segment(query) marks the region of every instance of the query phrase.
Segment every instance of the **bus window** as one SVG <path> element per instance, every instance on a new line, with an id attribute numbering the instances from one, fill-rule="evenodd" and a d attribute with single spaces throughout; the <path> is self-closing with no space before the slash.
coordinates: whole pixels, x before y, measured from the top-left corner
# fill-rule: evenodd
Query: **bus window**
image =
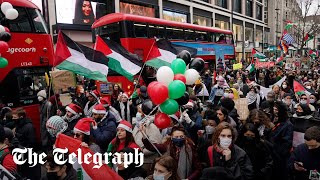
<path id="1" fill-rule="evenodd" d="M 215 33 L 211 33 L 213 32 L 209 33 L 208 34 L 209 37 L 207 38 L 209 38 L 209 42 L 215 42 L 216 41 L 215 37 Z"/>
<path id="2" fill-rule="evenodd" d="M 19 15 L 15 20 L 2 20 L 1 24 L 8 27 L 12 32 L 32 32 L 32 30 L 30 22 L 28 17 L 29 17 L 26 11 L 26 8 L 19 7 L 15 7 L 16 10 L 18 11 Z M 4 16 L 1 12 L 1 19 L 4 19 Z"/>
<path id="3" fill-rule="evenodd" d="M 165 30 L 163 26 L 151 25 L 149 23 L 149 38 L 165 38 Z"/>
<path id="4" fill-rule="evenodd" d="M 215 37 L 216 37 L 216 43 L 222 44 L 226 44 L 226 35 L 225 34 L 221 34 L 217 33 Z"/>
<path id="5" fill-rule="evenodd" d="M 119 22 L 115 23 L 109 24 L 108 25 L 100 27 L 100 31 L 99 35 L 103 37 L 107 38 L 116 42 L 120 42 L 120 37 L 119 33 L 120 31 L 120 27 Z"/>
<path id="6" fill-rule="evenodd" d="M 208 37 L 207 32 L 201 31 L 195 31 L 196 33 L 196 41 L 208 41 Z"/>
<path id="7" fill-rule="evenodd" d="M 30 16 L 33 21 L 35 28 L 35 32 L 38 33 L 46 33 L 48 34 L 49 32 L 46 25 L 44 20 L 39 10 L 35 9 L 28 8 L 28 12 Z"/>
<path id="8" fill-rule="evenodd" d="M 187 29 L 186 31 L 185 29 L 185 39 L 191 41 L 195 41 L 197 37 L 196 38 L 196 33 L 192 30 Z"/>
<path id="9" fill-rule="evenodd" d="M 234 45 L 234 43 L 232 35 L 228 34 L 226 34 L 226 41 L 228 45 Z"/>
<path id="10" fill-rule="evenodd" d="M 146 38 L 148 37 L 147 26 L 146 24 L 136 23 L 134 23 L 134 27 L 135 37 L 139 37 Z"/>
<path id="11" fill-rule="evenodd" d="M 167 27 L 166 30 L 167 35 L 167 39 L 178 40 L 184 40 L 185 36 L 184 38 L 184 33 L 183 29 L 182 29 Z"/>

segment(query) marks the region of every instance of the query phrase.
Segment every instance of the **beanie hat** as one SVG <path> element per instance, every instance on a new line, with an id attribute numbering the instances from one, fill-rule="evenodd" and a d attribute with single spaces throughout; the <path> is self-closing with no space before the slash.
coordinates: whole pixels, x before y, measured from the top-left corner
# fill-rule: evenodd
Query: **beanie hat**
<path id="1" fill-rule="evenodd" d="M 220 102 L 221 106 L 225 108 L 229 111 L 233 110 L 235 105 L 234 101 L 230 98 L 224 98 L 220 100 Z"/>
<path id="2" fill-rule="evenodd" d="M 68 127 L 68 123 L 63 120 L 60 116 L 53 116 L 49 118 L 46 124 L 47 131 L 53 136 L 57 136 L 60 133 L 64 132 Z"/>
<path id="3" fill-rule="evenodd" d="M 47 94 L 45 90 L 42 90 L 38 92 L 37 95 L 38 96 L 40 96 L 44 98 L 47 98 Z"/>
<path id="4" fill-rule="evenodd" d="M 97 123 L 91 118 L 83 118 L 81 119 L 77 122 L 77 123 L 74 128 L 74 131 L 78 131 L 87 135 L 90 135 L 90 127 L 91 123 L 93 125 L 93 129 L 97 129 Z"/>
<path id="5" fill-rule="evenodd" d="M 66 110 L 70 112 L 75 115 L 77 114 L 81 115 L 82 108 L 79 106 L 75 104 L 72 103 L 70 104 L 66 107 Z"/>
<path id="6" fill-rule="evenodd" d="M 99 114 L 106 114 L 106 110 L 104 106 L 102 105 L 104 104 L 98 104 L 93 108 L 92 113 Z"/>
<path id="7" fill-rule="evenodd" d="M 100 96 L 100 93 L 96 90 L 92 90 L 94 91 L 90 91 L 89 94 L 93 96 L 94 98 L 98 100 Z"/>
<path id="8" fill-rule="evenodd" d="M 118 128 L 122 128 L 131 133 L 132 133 L 132 127 L 131 123 L 125 120 L 121 120 L 123 121 L 120 121 L 120 123 L 117 128 L 118 130 Z"/>
<path id="9" fill-rule="evenodd" d="M 111 102 L 109 97 L 104 97 L 100 99 L 100 103 L 105 107 L 107 107 L 111 105 Z"/>

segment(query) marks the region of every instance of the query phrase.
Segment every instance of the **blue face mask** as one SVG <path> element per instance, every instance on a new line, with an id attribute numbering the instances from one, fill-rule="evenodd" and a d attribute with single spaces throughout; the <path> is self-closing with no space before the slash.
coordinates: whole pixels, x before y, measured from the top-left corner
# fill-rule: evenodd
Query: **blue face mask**
<path id="1" fill-rule="evenodd" d="M 185 141 L 185 139 L 183 138 L 172 138 L 172 140 L 173 144 L 177 146 L 178 147 L 182 147 L 184 145 Z"/>
<path id="2" fill-rule="evenodd" d="M 163 175 L 157 175 L 153 174 L 153 179 L 156 180 L 165 180 L 165 176 Z"/>

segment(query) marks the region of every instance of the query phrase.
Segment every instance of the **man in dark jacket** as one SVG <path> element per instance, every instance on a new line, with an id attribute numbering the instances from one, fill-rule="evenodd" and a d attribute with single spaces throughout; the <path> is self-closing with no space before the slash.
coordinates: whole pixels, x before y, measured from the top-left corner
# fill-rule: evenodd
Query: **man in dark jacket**
<path id="1" fill-rule="evenodd" d="M 116 119 L 112 114 L 107 111 L 106 110 L 102 104 L 97 104 L 92 111 L 93 115 L 93 119 L 97 122 L 97 129 L 91 129 L 91 133 L 96 142 L 100 147 L 103 152 L 106 152 L 109 144 L 116 135 Z"/>
<path id="2" fill-rule="evenodd" d="M 35 130 L 31 120 L 26 117 L 26 113 L 24 109 L 23 108 L 19 108 L 15 110 L 14 109 L 12 116 L 13 120 L 15 120 L 15 124 L 16 124 L 14 131 L 15 136 L 19 141 L 21 146 L 28 148 L 34 148 L 36 144 L 36 141 Z"/>
<path id="3" fill-rule="evenodd" d="M 305 180 L 310 179 L 310 175 L 311 176 L 315 179 L 319 179 L 320 177 L 320 127 L 316 126 L 313 126 L 306 130 L 304 137 L 305 141 L 306 142 L 302 144 L 297 147 L 291 155 L 289 162 L 289 168 L 295 180 Z"/>

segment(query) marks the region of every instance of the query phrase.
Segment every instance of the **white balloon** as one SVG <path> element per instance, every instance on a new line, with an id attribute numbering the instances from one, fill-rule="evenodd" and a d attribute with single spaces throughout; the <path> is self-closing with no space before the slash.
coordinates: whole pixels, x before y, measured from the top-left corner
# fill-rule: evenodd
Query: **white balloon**
<path id="1" fill-rule="evenodd" d="M 17 10 L 15 9 L 10 9 L 6 11 L 6 15 L 5 13 L 7 19 L 12 20 L 16 19 L 17 18 L 19 14 Z"/>
<path id="2" fill-rule="evenodd" d="M 163 66 L 159 68 L 156 75 L 158 83 L 159 82 L 161 82 L 167 85 L 167 86 L 172 82 L 174 78 L 174 74 L 171 68 L 167 66 Z"/>
<path id="3" fill-rule="evenodd" d="M 1 12 L 2 10 L 3 14 L 6 14 L 6 11 L 10 9 L 13 9 L 13 5 L 12 7 L 11 3 L 7 2 L 3 2 L 1 5 Z"/>
<path id="4" fill-rule="evenodd" d="M 0 25 L 0 33 L 3 32 L 5 32 L 5 30 L 4 26 Z"/>
<path id="5" fill-rule="evenodd" d="M 189 85 L 193 85 L 200 76 L 198 72 L 194 69 L 189 69 L 185 72 L 184 76 L 185 74 L 186 80 L 186 84 Z"/>

